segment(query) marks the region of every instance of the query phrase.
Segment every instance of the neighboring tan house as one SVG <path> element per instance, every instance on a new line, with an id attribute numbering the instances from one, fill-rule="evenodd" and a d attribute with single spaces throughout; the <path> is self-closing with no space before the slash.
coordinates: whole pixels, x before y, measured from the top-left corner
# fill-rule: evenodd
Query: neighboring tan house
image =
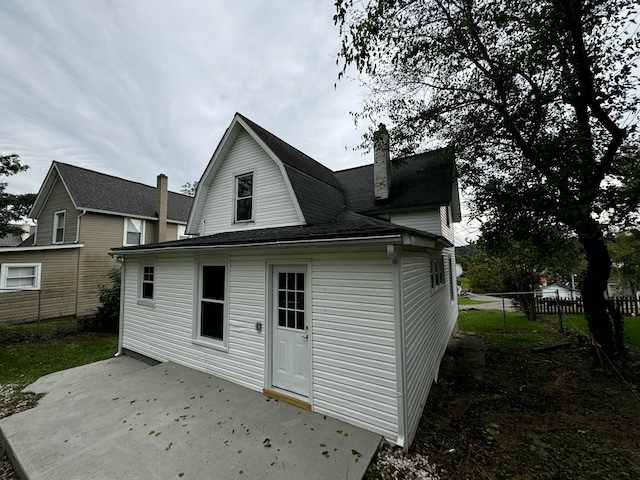
<path id="1" fill-rule="evenodd" d="M 457 322 L 452 222 L 460 221 L 459 197 L 453 159 L 447 150 L 411 156 L 397 169 L 391 170 L 386 131 L 379 132 L 374 165 L 334 172 L 237 113 L 224 135 L 199 182 L 186 232 L 200 236 L 180 241 L 113 249 L 112 255 L 124 263 L 119 353 L 134 353 L 160 361 L 171 361 L 215 375 L 246 387 L 384 435 L 393 443 L 408 448 L 414 436 L 432 383 L 437 377 L 440 362 Z"/>
<path id="2" fill-rule="evenodd" d="M 40 295 L 40 318 L 50 318 L 65 315 L 84 315 L 94 313 L 98 305 L 97 290 L 100 285 L 108 283 L 108 271 L 117 265 L 108 255 L 109 249 L 124 245 L 135 245 L 177 239 L 183 237 L 192 201 L 191 197 L 167 191 L 167 177 L 159 174 L 156 188 L 59 162 L 53 162 L 36 198 L 29 216 L 37 222 L 36 233 L 16 248 L 0 248 L 0 322 L 34 320 L 38 315 L 38 295 Z"/>

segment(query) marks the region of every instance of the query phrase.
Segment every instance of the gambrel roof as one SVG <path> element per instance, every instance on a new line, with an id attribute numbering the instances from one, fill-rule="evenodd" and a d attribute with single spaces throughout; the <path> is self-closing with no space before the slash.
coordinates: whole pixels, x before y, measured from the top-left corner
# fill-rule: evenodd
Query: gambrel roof
<path id="1" fill-rule="evenodd" d="M 156 188 L 146 185 L 60 162 L 54 161 L 40 190 L 30 214 L 30 218 L 37 218 L 45 203 L 48 195 L 54 184 L 57 176 L 61 179 L 75 207 L 79 210 L 151 219 L 157 218 L 156 205 Z M 193 201 L 191 197 L 169 191 L 168 198 L 168 209 L 167 220 L 183 224 L 187 221 Z"/>
<path id="2" fill-rule="evenodd" d="M 373 164 L 335 172 L 331 170 L 237 112 L 230 125 L 225 132 L 199 182 L 189 220 L 187 233 L 193 234 L 197 232 L 209 189 L 221 165 L 241 132 L 247 132 L 278 166 L 300 217 L 300 225 L 283 226 L 216 233 L 198 238 L 164 243 L 162 247 L 171 248 L 270 242 L 274 241 L 312 240 L 350 236 L 354 238 L 403 232 L 424 237 L 450 247 L 450 242 L 442 237 L 366 216 L 387 212 L 445 206 L 451 206 L 454 221 L 460 221 L 460 209 L 453 156 L 448 148 L 412 156 L 396 161 L 399 165 L 392 173 L 390 198 L 383 204 L 377 204 L 374 197 L 373 180 Z M 117 249 L 119 250 L 162 248 L 152 245 Z"/>

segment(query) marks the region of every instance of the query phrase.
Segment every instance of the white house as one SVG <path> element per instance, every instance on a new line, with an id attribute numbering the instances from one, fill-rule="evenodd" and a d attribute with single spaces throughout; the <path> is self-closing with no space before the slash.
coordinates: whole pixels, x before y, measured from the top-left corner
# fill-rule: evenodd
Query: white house
<path id="1" fill-rule="evenodd" d="M 394 443 L 407 448 L 414 437 L 432 382 L 437 378 L 440 361 L 458 321 L 452 223 L 460 220 L 459 198 L 453 159 L 448 149 L 407 157 L 399 168 L 391 170 L 386 130 L 379 131 L 374 164 L 334 172 L 244 117 L 236 114 L 200 179 L 186 232 L 199 236 L 190 239 L 114 249 L 110 253 L 123 261 L 120 352 L 134 352 L 159 361 L 171 361 L 212 374 L 252 389 L 381 434 Z"/>

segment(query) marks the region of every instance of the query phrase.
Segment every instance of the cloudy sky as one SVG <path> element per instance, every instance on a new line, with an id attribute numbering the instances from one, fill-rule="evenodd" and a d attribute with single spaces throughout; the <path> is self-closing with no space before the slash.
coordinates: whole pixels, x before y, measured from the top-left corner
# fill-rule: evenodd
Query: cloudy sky
<path id="1" fill-rule="evenodd" d="M 333 170 L 371 163 L 369 156 L 354 150 L 368 125 L 355 126 L 349 112 L 358 109 L 364 92 L 355 80 L 343 80 L 334 88 L 338 71 L 335 61 L 339 45 L 339 33 L 333 22 L 334 6 L 331 0 L 271 0 L 267 2 L 251 0 L 55 0 L 3 0 L 0 4 L 0 154 L 16 153 L 31 169 L 8 179 L 11 193 L 37 192 L 53 159 L 152 185 L 158 173 L 168 174 L 170 190 L 179 191 L 181 185 L 199 178 L 235 112 L 241 113 Z"/>

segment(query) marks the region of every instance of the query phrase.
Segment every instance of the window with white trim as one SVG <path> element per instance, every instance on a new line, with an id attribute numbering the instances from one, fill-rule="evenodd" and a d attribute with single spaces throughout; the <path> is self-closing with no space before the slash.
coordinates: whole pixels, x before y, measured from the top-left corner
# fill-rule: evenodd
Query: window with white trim
<path id="1" fill-rule="evenodd" d="M 203 262 L 198 264 L 197 300 L 194 338 L 210 344 L 226 346 L 228 317 L 227 290 L 227 268 L 226 264 Z"/>
<path id="2" fill-rule="evenodd" d="M 235 222 L 249 222 L 253 220 L 253 173 L 247 173 L 235 177 Z"/>
<path id="3" fill-rule="evenodd" d="M 140 265 L 139 276 L 138 304 L 153 306 L 155 305 L 155 284 L 156 276 L 155 263 L 151 262 L 145 262 Z"/>
<path id="4" fill-rule="evenodd" d="M 450 297 L 451 301 L 455 301 L 455 293 L 456 295 L 455 289 L 457 285 L 452 257 L 449 256 L 448 259 L 449 270 L 450 282 Z"/>
<path id="5" fill-rule="evenodd" d="M 144 243 L 144 232 L 145 224 L 144 220 L 131 218 L 124 218 L 124 229 L 123 244 L 124 246 L 141 245 Z"/>
<path id="6" fill-rule="evenodd" d="M 431 260 L 431 283 L 432 289 L 444 283 L 444 263 L 443 258 L 441 255 L 439 259 Z"/>
<path id="7" fill-rule="evenodd" d="M 66 211 L 59 211 L 54 213 L 54 219 L 53 236 L 52 243 L 56 244 L 63 243 L 64 241 L 65 225 Z"/>
<path id="8" fill-rule="evenodd" d="M 41 263 L 27 264 L 16 264 L 4 263 L 0 271 L 0 290 L 32 290 L 40 288 L 41 272 Z"/>

